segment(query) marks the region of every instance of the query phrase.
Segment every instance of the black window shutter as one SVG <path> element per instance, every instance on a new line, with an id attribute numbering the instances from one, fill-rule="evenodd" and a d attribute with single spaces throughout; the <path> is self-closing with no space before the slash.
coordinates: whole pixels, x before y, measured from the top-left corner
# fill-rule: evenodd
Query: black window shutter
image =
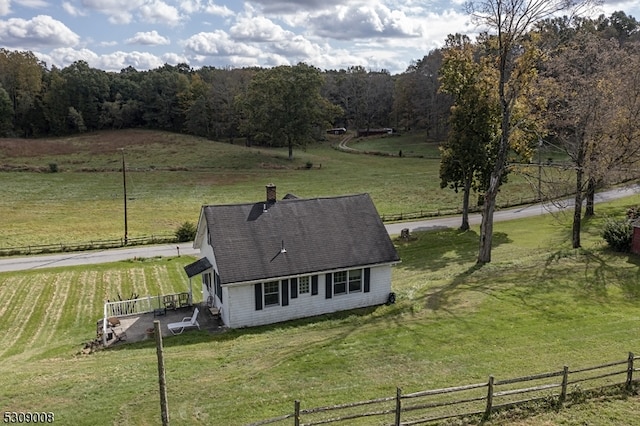
<path id="1" fill-rule="evenodd" d="M 290 295 L 291 299 L 297 298 L 298 294 L 298 279 L 296 278 L 292 278 L 290 281 Z"/>
<path id="2" fill-rule="evenodd" d="M 332 298 L 332 273 L 327 273 L 325 276 L 325 298 L 328 298 L 326 299 Z"/>
<path id="3" fill-rule="evenodd" d="M 365 268 L 364 271 L 364 292 L 370 292 L 370 268 Z"/>
<path id="4" fill-rule="evenodd" d="M 281 281 L 282 297 L 282 306 L 288 306 L 289 304 L 289 281 L 290 280 L 286 279 Z"/>
<path id="5" fill-rule="evenodd" d="M 220 301 L 220 303 L 223 303 L 223 299 L 222 292 L 221 282 L 219 274 L 215 273 L 215 281 L 216 293 Z"/>
<path id="6" fill-rule="evenodd" d="M 313 275 L 311 279 L 311 294 L 313 295 L 317 295 L 318 293 L 318 277 L 317 275 Z"/>
<path id="7" fill-rule="evenodd" d="M 260 283 L 256 283 L 254 287 L 255 295 L 255 306 L 256 310 L 262 310 L 262 284 Z"/>

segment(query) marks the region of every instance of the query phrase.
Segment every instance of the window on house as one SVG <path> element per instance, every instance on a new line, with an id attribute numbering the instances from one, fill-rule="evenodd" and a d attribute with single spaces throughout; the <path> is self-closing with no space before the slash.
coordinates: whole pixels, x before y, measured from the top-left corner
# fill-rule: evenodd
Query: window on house
<path id="1" fill-rule="evenodd" d="M 348 271 L 348 291 L 349 293 L 362 291 L 362 270 L 358 269 Z"/>
<path id="2" fill-rule="evenodd" d="M 333 293 L 337 295 L 338 294 L 347 294 L 347 271 L 341 271 L 339 272 L 335 272 L 333 278 Z"/>
<path id="3" fill-rule="evenodd" d="M 270 282 L 264 283 L 264 302 L 265 306 L 271 306 L 280 304 L 279 290 L 280 286 L 278 281 L 273 281 L 275 282 Z"/>
<path id="4" fill-rule="evenodd" d="M 301 294 L 305 294 L 309 293 L 310 289 L 310 277 L 308 276 L 298 277 L 299 293 Z"/>

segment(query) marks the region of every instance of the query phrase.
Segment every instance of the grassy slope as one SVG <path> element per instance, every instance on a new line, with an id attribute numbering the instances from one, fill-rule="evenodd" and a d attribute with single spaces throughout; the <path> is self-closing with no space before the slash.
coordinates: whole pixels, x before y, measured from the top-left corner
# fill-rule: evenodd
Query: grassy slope
<path id="1" fill-rule="evenodd" d="M 569 250 L 569 219 L 546 218 L 496 224 L 494 262 L 480 269 L 474 268 L 478 229 L 462 234 L 450 229 L 417 235 L 417 240 L 397 245 L 403 261 L 394 271 L 393 286 L 398 295 L 398 304 L 273 326 L 234 331 L 217 337 L 195 332 L 164 340 L 172 424 L 240 424 L 290 412 L 295 398 L 308 407 L 393 395 L 398 385 L 406 392 L 484 381 L 490 373 L 502 379 L 557 369 L 566 364 L 577 368 L 625 358 L 628 351 L 638 352 L 638 259 L 605 251 L 598 235 L 598 219 L 585 224 L 584 251 Z M 187 284 L 181 267 L 192 259 L 184 257 L 100 265 L 90 268 L 68 268 L 0 274 L 0 400 L 5 410 L 55 411 L 59 424 L 155 424 L 159 422 L 155 348 L 147 344 L 126 345 L 117 350 L 82 356 L 76 355 L 83 343 L 93 338 L 103 299 L 134 292 L 144 294 L 185 290 Z M 133 174 L 131 187 L 139 205 L 131 220 L 141 229 L 149 222 L 171 227 L 183 220 L 195 220 L 200 203 L 245 201 L 264 196 L 264 182 L 275 181 L 280 190 L 309 196 L 371 191 L 379 209 L 452 202 L 452 193 L 433 189 L 438 170 L 421 159 L 395 159 L 350 155 L 319 147 L 305 152 L 293 166 L 277 154 L 209 143 L 213 152 L 193 158 L 219 158 L 197 172 L 162 171 Z M 4 197 L 0 209 L 8 231 L 20 242 L 28 235 L 57 235 L 87 228 L 87 235 L 117 232 L 119 172 L 105 169 L 119 167 L 110 145 L 108 156 L 97 153 L 67 164 L 58 157 L 19 157 L 23 163 L 56 161 L 62 169 L 89 166 L 105 172 L 44 174 L 3 173 Z M 608 424 L 617 419 L 639 418 L 640 405 L 635 397 L 627 400 L 588 405 L 526 420 L 521 424 Z M 181 152 L 162 144 L 148 154 L 133 155 L 135 144 L 130 141 L 131 168 L 168 167 Z M 600 217 L 640 203 L 637 197 L 596 209 Z M 296 170 L 309 159 L 322 169 Z M 190 150 L 203 149 L 202 140 Z M 63 228 L 50 230 L 49 222 Z"/>
<path id="2" fill-rule="evenodd" d="M 493 263 L 477 270 L 474 266 L 478 229 L 462 234 L 450 229 L 416 235 L 418 239 L 398 246 L 403 262 L 394 270 L 393 285 L 398 295 L 398 304 L 278 325 L 234 331 L 216 337 L 197 331 L 164 340 L 172 424 L 240 424 L 291 412 L 293 399 L 299 399 L 308 407 L 394 395 L 396 385 L 406 392 L 484 381 L 489 374 L 505 378 L 559 369 L 565 364 L 578 368 L 625 358 L 628 351 L 638 352 L 638 325 L 639 316 L 638 260 L 633 256 L 613 254 L 604 249 L 598 234 L 598 220 L 591 221 L 585 231 L 585 246 L 589 249 L 575 252 L 567 246 L 568 225 L 548 217 L 496 224 L 497 243 Z M 85 268 L 71 268 L 0 274 L 0 329 L 6 330 L 0 355 L 0 399 L 8 410 L 53 410 L 61 424 L 158 424 L 158 406 L 155 348 L 147 344 L 135 344 L 89 356 L 76 356 L 82 342 L 93 338 L 93 323 L 100 314 L 100 300 L 114 292 L 147 294 L 170 289 L 183 290 L 187 284 L 179 269 L 189 258 L 129 262 Z M 560 418 L 568 424 L 607 424 L 607 418 L 633 418 L 640 414 L 640 400 L 634 399 L 565 410 L 557 417 L 545 414 L 538 423 L 530 419 L 522 424 L 549 424 Z M 601 215 L 619 212 L 626 206 L 640 203 L 639 196 L 599 210 Z"/>
<path id="3" fill-rule="evenodd" d="M 281 197 L 288 192 L 307 197 L 369 192 L 381 214 L 449 209 L 460 204 L 460 194 L 439 187 L 438 160 L 414 158 L 391 158 L 349 154 L 333 150 L 326 144 L 294 151 L 296 159 L 290 163 L 286 158 L 286 151 L 249 148 L 169 133 L 130 130 L 119 132 L 107 132 L 66 139 L 16 141 L 0 139 L 0 163 L 34 169 L 47 167 L 48 163 L 57 163 L 60 173 L 0 172 L 2 199 L 0 203 L 3 231 L 0 235 L 0 247 L 112 239 L 123 237 L 123 196 L 120 148 L 126 147 L 129 237 L 172 234 L 183 221 L 197 222 L 201 204 L 213 203 L 252 202 L 264 198 L 264 185 L 271 182 L 277 185 Z M 501 194 L 501 202 L 513 201 L 534 196 L 530 186 L 522 176 L 513 175 Z M 313 170 L 305 170 L 307 160 L 314 164 Z M 409 142 L 414 143 L 415 136 L 407 136 Z"/>

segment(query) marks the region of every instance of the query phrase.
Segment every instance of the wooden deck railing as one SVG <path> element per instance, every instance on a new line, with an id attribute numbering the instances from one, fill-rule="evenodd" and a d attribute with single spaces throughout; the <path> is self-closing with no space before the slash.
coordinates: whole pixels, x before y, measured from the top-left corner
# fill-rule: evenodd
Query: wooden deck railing
<path id="1" fill-rule="evenodd" d="M 103 343 L 106 347 L 107 332 L 109 325 L 107 320 L 111 317 L 118 317 L 138 315 L 153 312 L 158 309 L 166 309 L 165 301 L 169 300 L 173 302 L 173 307 L 180 307 L 179 301 L 186 295 L 187 305 L 192 305 L 192 296 L 188 293 L 182 292 L 180 293 L 173 293 L 164 295 L 150 296 L 126 300 L 113 301 L 106 301 L 104 305 L 102 323 L 103 339 Z"/>

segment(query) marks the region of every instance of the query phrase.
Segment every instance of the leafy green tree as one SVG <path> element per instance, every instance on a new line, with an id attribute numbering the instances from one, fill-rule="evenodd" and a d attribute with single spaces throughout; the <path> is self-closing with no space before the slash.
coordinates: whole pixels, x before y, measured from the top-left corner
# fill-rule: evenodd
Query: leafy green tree
<path id="1" fill-rule="evenodd" d="M 69 105 L 82 115 L 84 125 L 83 127 L 89 130 L 96 130 L 101 128 L 101 119 L 103 102 L 107 101 L 110 93 L 109 88 L 109 79 L 107 75 L 104 71 L 90 67 L 86 61 L 77 61 L 61 70 L 61 73 L 65 80 L 66 86 L 67 97 L 69 101 Z M 79 129 L 75 125 L 73 131 Z"/>
<path id="2" fill-rule="evenodd" d="M 508 154 L 511 148 L 511 134 L 515 124 L 512 116 L 517 100 L 527 88 L 534 76 L 531 72 L 534 68 L 528 60 L 528 51 L 522 48 L 529 32 L 536 23 L 569 9 L 578 9 L 584 5 L 590 4 L 592 0 L 473 0 L 467 3 L 467 9 L 476 23 L 494 33 L 496 44 L 494 53 L 496 70 L 499 76 L 496 87 L 501 109 L 501 131 L 492 172 L 484 195 L 480 233 L 480 246 L 477 260 L 479 264 L 491 262 L 493 227 L 493 218 L 497 199 L 504 173 L 508 166 Z"/>
<path id="3" fill-rule="evenodd" d="M 485 191 L 491 170 L 491 154 L 500 135 L 500 108 L 494 93 L 491 89 L 495 82 L 495 77 L 484 63 L 473 58 L 478 56 L 471 42 L 466 36 L 450 35 L 447 41 L 440 78 L 442 91 L 453 95 L 454 103 L 451 109 L 449 138 L 440 146 L 441 153 L 440 176 L 442 188 L 449 187 L 457 192 L 461 189 L 463 194 L 462 221 L 461 230 L 469 230 L 469 210 L 471 189 Z"/>
<path id="4" fill-rule="evenodd" d="M 12 119 L 13 113 L 11 101 L 8 94 L 0 84 L 0 136 L 6 136 L 10 135 L 13 129 L 12 124 Z"/>
<path id="5" fill-rule="evenodd" d="M 68 125 L 67 120 L 70 106 L 69 95 L 67 91 L 67 83 L 65 78 L 62 74 L 59 69 L 55 68 L 48 73 L 48 82 L 46 90 L 43 96 L 43 110 L 47 123 L 49 133 L 58 136 L 63 135 L 68 133 Z"/>
<path id="6" fill-rule="evenodd" d="M 288 158 L 293 160 L 293 147 L 305 145 L 319 129 L 326 127 L 340 112 L 319 94 L 323 81 L 320 71 L 314 67 L 301 63 L 295 66 L 281 66 L 258 72 L 251 81 L 246 94 L 240 99 L 245 118 L 243 125 L 243 132 L 257 141 L 274 146 L 288 146 Z"/>
<path id="7" fill-rule="evenodd" d="M 0 83 L 11 99 L 13 115 L 12 119 L 14 130 L 26 137 L 32 136 L 34 127 L 37 123 L 33 123 L 34 111 L 38 106 L 38 98 L 41 92 L 44 69 L 43 65 L 32 52 L 9 51 L 5 49 L 0 49 Z"/>

